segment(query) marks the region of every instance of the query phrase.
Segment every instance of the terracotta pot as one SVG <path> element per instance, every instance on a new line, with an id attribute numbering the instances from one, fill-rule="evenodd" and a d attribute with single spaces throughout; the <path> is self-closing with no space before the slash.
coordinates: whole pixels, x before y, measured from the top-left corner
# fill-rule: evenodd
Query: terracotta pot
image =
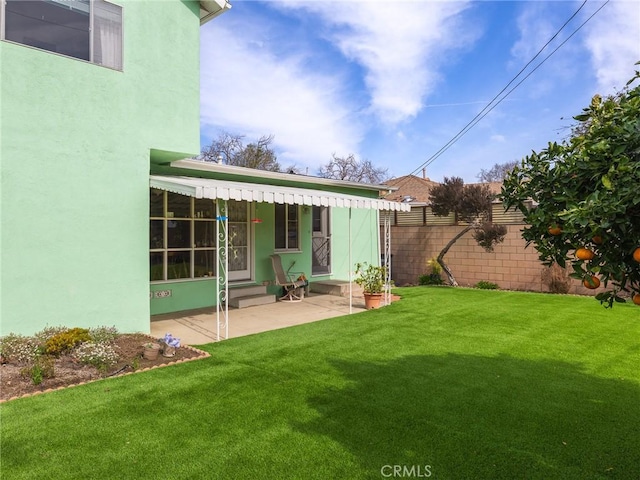
<path id="1" fill-rule="evenodd" d="M 382 299 L 383 293 L 368 293 L 364 292 L 365 304 L 365 309 L 375 309 L 379 308 Z"/>
<path id="2" fill-rule="evenodd" d="M 145 359 L 152 360 L 156 360 L 158 356 L 160 349 L 160 345 L 156 344 L 153 344 L 149 346 L 145 345 L 143 347 L 143 356 Z"/>

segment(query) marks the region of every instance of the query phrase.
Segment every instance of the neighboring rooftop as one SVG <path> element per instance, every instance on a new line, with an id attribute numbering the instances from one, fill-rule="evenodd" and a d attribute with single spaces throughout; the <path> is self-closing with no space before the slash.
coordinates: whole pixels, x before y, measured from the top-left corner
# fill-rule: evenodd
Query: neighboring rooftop
<path id="1" fill-rule="evenodd" d="M 430 191 L 441 183 L 430 180 L 427 176 L 420 177 L 412 175 L 408 175 L 391 179 L 385 182 L 386 185 L 397 189 L 384 197 L 387 200 L 405 203 L 418 204 L 426 204 L 430 203 Z M 465 185 L 487 185 L 492 193 L 496 195 L 501 192 L 502 182 L 491 182 L 487 183 L 471 183 Z"/>

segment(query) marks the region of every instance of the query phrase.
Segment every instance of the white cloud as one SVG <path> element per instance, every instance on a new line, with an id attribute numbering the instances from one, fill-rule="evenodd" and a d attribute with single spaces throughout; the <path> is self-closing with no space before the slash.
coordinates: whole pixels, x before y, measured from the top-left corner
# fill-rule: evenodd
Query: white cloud
<path id="1" fill-rule="evenodd" d="M 611 1 L 588 23 L 585 44 L 590 53 L 598 84 L 598 91 L 604 94 L 614 93 L 620 90 L 633 75 L 635 63 L 640 60 L 640 4 L 637 0 L 631 1 L 621 1 Z"/>
<path id="2" fill-rule="evenodd" d="M 576 82 L 578 76 L 585 73 L 582 65 L 581 48 L 575 38 L 567 40 L 567 37 L 584 21 L 577 15 L 560 31 L 564 24 L 578 9 L 580 4 L 572 3 L 569 8 L 559 8 L 568 4 L 552 2 L 537 2 L 533 1 L 524 3 L 522 10 L 517 18 L 517 24 L 520 35 L 518 40 L 511 49 L 512 60 L 510 66 L 514 74 L 518 72 L 531 62 L 518 79 L 518 81 L 531 72 L 531 77 L 526 80 L 525 86 L 530 98 L 538 99 L 558 90 L 560 85 L 569 85 Z M 544 50 L 539 51 L 548 43 Z"/>
<path id="3" fill-rule="evenodd" d="M 327 76 L 305 70 L 302 65 L 304 58 L 294 53 L 287 57 L 277 57 L 269 50 L 268 43 L 263 37 L 267 34 L 261 26 L 244 27 L 241 36 L 232 22 L 211 22 L 212 29 L 204 27 L 202 31 L 201 90 L 201 122 L 203 131 L 214 138 L 219 130 L 246 135 L 248 142 L 266 134 L 274 134 L 274 144 L 283 167 L 293 163 L 314 168 L 329 161 L 332 153 L 345 154 L 355 152 L 362 135 L 357 120 L 351 117 L 348 99 L 344 98 L 339 75 Z"/>
<path id="4" fill-rule="evenodd" d="M 326 37 L 337 46 L 344 56 L 365 69 L 365 82 L 370 98 L 370 111 L 385 123 L 394 124 L 413 119 L 423 107 L 423 99 L 433 91 L 440 80 L 438 70 L 452 51 L 468 46 L 477 37 L 477 31 L 470 25 L 462 25 L 459 14 L 467 8 L 467 2 L 430 2 L 408 1 L 385 2 L 367 1 L 335 2 L 304 2 L 292 0 L 275 4 L 285 8 L 306 11 L 319 15 L 327 27 Z"/>
<path id="5" fill-rule="evenodd" d="M 495 134 L 491 136 L 490 139 L 494 142 L 504 143 L 506 140 L 505 136 L 497 134 Z"/>
<path id="6" fill-rule="evenodd" d="M 558 83 L 571 84 L 582 83 L 592 75 L 598 80 L 593 92 L 612 93 L 621 89 L 634 72 L 634 63 L 640 60 L 640 3 L 636 0 L 612 0 L 603 6 L 603 2 L 593 2 L 587 3 L 561 33 L 534 62 L 528 71 L 540 62 L 581 25 L 587 22 L 577 35 L 567 41 L 535 75 L 535 80 L 528 89 L 533 97 L 538 97 L 558 88 Z M 555 3 L 537 2 L 527 2 L 516 22 L 520 31 L 520 39 L 513 46 L 511 52 L 514 59 L 512 66 L 519 68 L 525 65 L 538 51 L 560 28 L 566 19 L 582 5 L 582 1 L 569 3 L 566 9 L 560 11 Z M 585 64 L 590 56 L 590 66 Z M 559 17 L 558 11 L 563 12 Z"/>

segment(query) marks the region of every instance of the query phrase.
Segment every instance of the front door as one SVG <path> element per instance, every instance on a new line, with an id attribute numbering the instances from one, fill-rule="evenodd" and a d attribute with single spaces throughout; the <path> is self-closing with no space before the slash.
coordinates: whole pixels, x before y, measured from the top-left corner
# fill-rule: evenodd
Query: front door
<path id="1" fill-rule="evenodd" d="M 229 271 L 228 276 L 229 281 L 251 280 L 251 253 L 250 240 L 251 236 L 249 208 L 249 203 L 245 201 L 228 201 L 228 267 Z"/>
<path id="2" fill-rule="evenodd" d="M 312 251 L 312 274 L 316 275 L 331 274 L 331 255 L 330 216 L 330 208 L 321 206 L 313 206 Z"/>

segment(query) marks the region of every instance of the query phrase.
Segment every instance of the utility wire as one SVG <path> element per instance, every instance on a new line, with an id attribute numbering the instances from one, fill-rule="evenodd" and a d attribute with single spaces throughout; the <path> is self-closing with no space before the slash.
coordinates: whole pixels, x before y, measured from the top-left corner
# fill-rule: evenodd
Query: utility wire
<path id="1" fill-rule="evenodd" d="M 518 78 L 542 53 L 547 47 L 564 29 L 583 8 L 586 4 L 588 0 L 585 0 L 580 6 L 536 54 L 509 82 L 489 103 L 448 142 L 427 160 L 408 175 L 414 174 L 432 163 L 455 143 L 506 98 L 532 74 L 541 66 L 560 48 L 571 38 L 607 4 L 611 0 L 608 0 L 599 8 L 566 39 L 539 63 L 538 65 L 497 101 L 496 101 Z"/>
<path id="2" fill-rule="evenodd" d="M 579 26 L 562 42 L 552 51 L 523 78 L 498 101 L 491 106 L 491 102 L 470 122 L 443 147 L 419 167 L 413 173 L 431 164 L 455 143 L 481 120 L 503 101 L 530 76 L 538 69 L 554 54 L 565 44 L 609 2 L 608 0 L 600 7 Z M 514 81 L 512 80 L 507 87 Z M 549 44 L 547 43 L 543 49 Z M 534 59 L 539 55 L 539 52 Z M 507 88 L 504 88 L 501 93 Z"/>

